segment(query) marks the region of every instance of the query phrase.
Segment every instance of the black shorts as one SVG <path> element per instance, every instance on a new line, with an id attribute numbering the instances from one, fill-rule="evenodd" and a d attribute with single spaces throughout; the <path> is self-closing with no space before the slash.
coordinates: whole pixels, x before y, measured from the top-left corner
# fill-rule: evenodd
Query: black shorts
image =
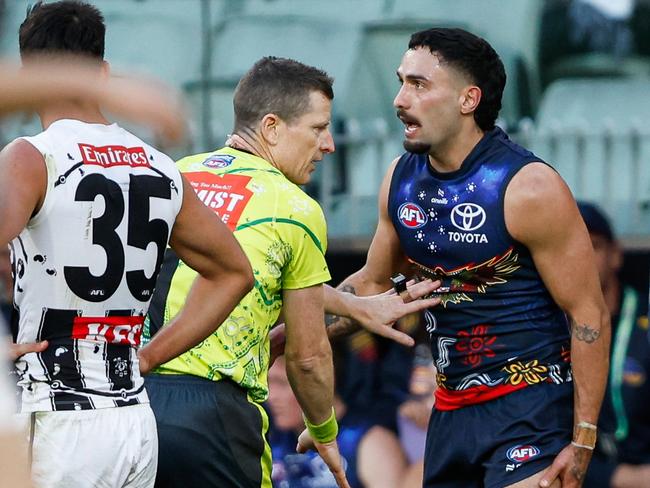
<path id="1" fill-rule="evenodd" d="M 145 377 L 145 384 L 156 419 L 159 441 L 158 469 L 155 486 L 159 488 L 183 488 L 192 487 L 211 488 L 257 488 L 271 486 L 271 451 L 266 439 L 268 428 L 268 418 L 260 404 L 249 401 L 245 390 L 230 380 L 213 381 L 193 376 L 152 374 Z"/>
<path id="2" fill-rule="evenodd" d="M 425 451 L 424 488 L 502 488 L 532 476 L 551 465 L 556 455 L 571 442 L 573 423 L 573 383 L 565 383 L 560 385 L 541 384 L 522 389 L 491 401 L 450 411 L 439 411 L 434 409 L 429 426 Z"/>

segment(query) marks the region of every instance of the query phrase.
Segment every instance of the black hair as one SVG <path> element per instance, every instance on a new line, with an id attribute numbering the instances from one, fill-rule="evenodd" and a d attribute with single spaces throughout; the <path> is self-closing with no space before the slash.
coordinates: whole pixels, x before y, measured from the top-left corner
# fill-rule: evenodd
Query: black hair
<path id="1" fill-rule="evenodd" d="M 105 45 L 105 25 L 103 15 L 95 6 L 82 2 L 70 0 L 44 4 L 41 0 L 28 9 L 26 17 L 19 29 L 19 39 L 20 53 L 23 60 L 31 55 L 54 54 L 65 54 L 78 55 L 93 59 L 103 60 Z"/>
<path id="2" fill-rule="evenodd" d="M 272 113 L 289 123 L 306 112 L 309 108 L 310 101 L 309 97 L 311 92 L 316 91 L 320 92 L 330 100 L 334 98 L 333 87 L 333 79 L 321 70 L 290 59 L 269 56 L 258 60 L 242 78 L 236 88 L 233 100 L 235 119 L 235 130 L 247 127 L 253 127 L 267 114 Z"/>
<path id="3" fill-rule="evenodd" d="M 506 81 L 505 69 L 499 56 L 487 41 L 471 33 L 459 28 L 433 28 L 414 33 L 411 37 L 408 47 L 412 49 L 426 47 L 433 53 L 437 55 L 445 62 L 466 76 L 480 88 L 482 96 L 479 104 L 474 113 L 474 118 L 478 126 L 485 131 L 493 129 L 502 103 L 502 96 Z"/>

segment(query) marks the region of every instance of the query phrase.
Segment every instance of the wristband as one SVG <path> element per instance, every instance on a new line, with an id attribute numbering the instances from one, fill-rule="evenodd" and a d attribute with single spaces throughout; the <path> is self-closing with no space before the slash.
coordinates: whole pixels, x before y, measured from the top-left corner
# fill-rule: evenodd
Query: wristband
<path id="1" fill-rule="evenodd" d="M 580 444 L 574 441 L 571 442 L 571 443 L 574 447 L 587 449 L 591 451 L 595 450 L 594 449 L 594 447 L 586 445 Z"/>
<path id="2" fill-rule="evenodd" d="M 584 421 L 580 421 L 574 428 L 574 437 L 572 443 L 575 447 L 583 448 L 593 450 L 596 444 L 597 434 L 597 426 L 593 424 Z"/>
<path id="3" fill-rule="evenodd" d="M 319 425 L 314 425 L 303 415 L 304 422 L 313 440 L 321 444 L 324 444 L 330 442 L 335 439 L 338 433 L 338 425 L 334 409 L 332 406 L 332 412 L 329 418 Z"/>

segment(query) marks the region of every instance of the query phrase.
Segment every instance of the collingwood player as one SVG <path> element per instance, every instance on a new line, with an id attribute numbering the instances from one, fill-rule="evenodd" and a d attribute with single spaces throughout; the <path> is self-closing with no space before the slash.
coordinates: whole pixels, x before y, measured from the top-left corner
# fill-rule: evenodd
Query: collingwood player
<path id="1" fill-rule="evenodd" d="M 253 284 L 249 263 L 227 227 L 198 200 L 169 157 L 104 118 L 97 104 L 81 98 L 43 105 L 38 111 L 44 131 L 36 136 L 16 139 L 0 153 L 0 246 L 11 242 L 15 274 L 14 302 L 18 313 L 17 344 L 47 341 L 48 348 L 23 355 L 17 363 L 23 393 L 22 412 L 31 414 L 32 475 L 36 486 L 59 487 L 90 486 L 151 486 L 155 477 L 157 453 L 156 427 L 140 374 L 190 348 L 212 332 Z M 94 60 L 98 85 L 109 74 L 103 58 L 105 29 L 101 13 L 92 6 L 78 2 L 66 1 L 32 7 L 20 29 L 21 58 L 27 68 L 44 55 L 69 54 Z M 178 319 L 138 353 L 141 331 L 167 243 L 200 274 Z"/>

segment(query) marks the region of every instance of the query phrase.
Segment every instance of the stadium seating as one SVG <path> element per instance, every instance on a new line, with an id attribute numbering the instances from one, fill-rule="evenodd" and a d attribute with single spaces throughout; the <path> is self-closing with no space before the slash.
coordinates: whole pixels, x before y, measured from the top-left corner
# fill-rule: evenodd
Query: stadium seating
<path id="1" fill-rule="evenodd" d="M 134 0 L 97 0 L 92 2 L 103 12 L 107 26 L 106 45 L 106 58 L 115 72 L 126 71 L 155 76 L 174 86 L 180 86 L 188 80 L 199 78 L 201 73 L 201 48 L 202 44 L 201 25 L 202 3 L 197 0 L 138 1 Z M 18 28 L 25 16 L 26 4 L 16 1 L 14 5 L 8 5 L 4 28 L 13 35 L 3 35 L 0 48 L 5 56 L 18 58 Z M 33 118 L 15 117 L 2 123 L 2 137 L 6 140 L 21 134 L 37 133 L 41 125 Z M 226 0 L 210 0 L 211 10 L 215 17 L 220 16 Z M 144 134 L 146 138 L 151 139 L 151 134 Z"/>
<path id="2" fill-rule="evenodd" d="M 646 232 L 650 227 L 650 164 L 650 131 L 647 127 L 646 114 L 650 112 L 650 79 L 616 78 L 612 79 L 564 79 L 553 82 L 546 91 L 540 104 L 536 126 L 528 138 L 528 142 L 534 151 L 554 165 L 567 182 L 577 198 L 598 202 L 610 216 L 619 235 L 633 235 Z"/>
<path id="3" fill-rule="evenodd" d="M 279 16 L 283 15 L 309 17 L 329 22 L 344 23 L 373 20 L 382 17 L 390 8 L 391 0 L 338 0 L 316 1 L 294 0 L 237 0 L 240 4 L 238 13 Z"/>
<path id="4" fill-rule="evenodd" d="M 533 115 L 535 108 L 535 103 L 539 94 L 538 46 L 539 28 L 539 16 L 544 4 L 544 0 L 456 0 L 452 2 L 444 0 L 411 0 L 407 1 L 394 1 L 391 17 L 397 20 L 417 19 L 432 25 L 464 27 L 488 40 L 502 57 L 508 76 L 508 82 L 504 95 L 502 117 L 508 125 L 513 126 L 521 117 Z"/>
<path id="5" fill-rule="evenodd" d="M 324 69 L 335 77 L 336 105 L 342 88 L 346 85 L 343 81 L 350 71 L 353 47 L 357 44 L 359 35 L 352 24 L 324 22 L 313 16 L 236 13 L 223 18 L 214 28 L 211 43 L 211 69 L 207 84 L 203 85 L 197 79 L 185 85 L 198 108 L 203 102 L 201 97 L 210 96 L 209 133 L 201 143 L 210 146 L 221 140 L 232 127 L 232 109 L 231 96 L 238 80 L 256 60 L 267 55 L 289 57 Z"/>
<path id="6" fill-rule="evenodd" d="M 567 56 L 554 63 L 546 70 L 548 79 L 552 80 L 564 78 L 589 78 L 636 77 L 646 77 L 650 76 L 650 59 L 646 57 L 636 56 L 631 56 L 623 58 L 605 53 L 587 53 L 587 54 Z"/>

